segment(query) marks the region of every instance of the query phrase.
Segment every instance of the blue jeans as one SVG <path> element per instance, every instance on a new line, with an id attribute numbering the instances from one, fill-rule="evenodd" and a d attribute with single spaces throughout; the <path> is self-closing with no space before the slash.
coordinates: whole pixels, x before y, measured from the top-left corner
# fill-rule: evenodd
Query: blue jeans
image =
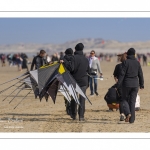
<path id="1" fill-rule="evenodd" d="M 94 78 L 97 78 L 97 75 L 92 75 L 92 79 L 90 76 L 90 82 L 89 80 L 90 84 L 90 88 L 91 94 L 95 94 L 93 93 L 96 92 L 97 92 L 97 87 L 98 83 L 97 85 L 97 79 Z M 93 79 L 94 81 L 94 91 L 93 90 Z"/>

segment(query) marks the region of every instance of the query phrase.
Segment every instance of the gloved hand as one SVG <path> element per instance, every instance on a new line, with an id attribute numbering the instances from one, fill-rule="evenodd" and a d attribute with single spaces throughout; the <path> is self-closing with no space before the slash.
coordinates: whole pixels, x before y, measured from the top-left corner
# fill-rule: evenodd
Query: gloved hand
<path id="1" fill-rule="evenodd" d="M 144 88 L 143 84 L 141 87 L 140 85 L 140 89 L 144 89 Z"/>

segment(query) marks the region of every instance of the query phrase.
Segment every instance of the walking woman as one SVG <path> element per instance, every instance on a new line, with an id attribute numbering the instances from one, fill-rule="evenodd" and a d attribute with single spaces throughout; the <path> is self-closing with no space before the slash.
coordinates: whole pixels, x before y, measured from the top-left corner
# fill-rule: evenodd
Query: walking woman
<path id="1" fill-rule="evenodd" d="M 116 89 L 119 89 L 121 86 L 122 84 L 122 99 L 121 97 L 123 104 L 123 110 L 126 117 L 125 122 L 134 123 L 135 119 L 135 104 L 137 95 L 139 88 L 142 89 L 144 89 L 144 81 L 142 69 L 140 64 L 135 57 L 135 50 L 134 48 L 130 48 L 127 52 L 127 59 L 122 63 L 122 67 L 121 72 L 119 75 L 118 81 L 116 87 Z"/>
<path id="2" fill-rule="evenodd" d="M 119 75 L 121 72 L 122 68 L 122 61 L 123 63 L 126 59 L 127 54 L 125 53 L 120 54 L 116 55 L 118 56 L 118 61 L 121 62 L 121 63 L 117 64 L 115 67 L 113 75 L 114 75 L 114 79 L 117 84 L 119 76 Z M 121 100 L 122 91 L 122 87 L 121 85 L 118 89 L 118 93 L 120 97 L 119 100 L 119 105 L 120 117 L 120 121 L 124 121 L 125 119 L 125 117 L 123 109 L 123 102 Z"/>

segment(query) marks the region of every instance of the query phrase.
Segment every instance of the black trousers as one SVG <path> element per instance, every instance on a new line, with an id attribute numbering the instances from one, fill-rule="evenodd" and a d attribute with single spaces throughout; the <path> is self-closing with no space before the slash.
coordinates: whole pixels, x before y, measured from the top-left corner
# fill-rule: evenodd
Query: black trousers
<path id="1" fill-rule="evenodd" d="M 120 114 L 124 114 L 123 101 L 121 99 L 119 102 L 119 110 Z"/>
<path id="2" fill-rule="evenodd" d="M 125 115 L 128 116 L 126 115 L 131 114 L 131 118 L 130 118 L 129 122 L 132 123 L 135 121 L 135 104 L 138 91 L 139 88 L 137 87 L 122 87 L 122 96 L 123 110 Z"/>
<path id="3" fill-rule="evenodd" d="M 79 96 L 79 100 L 80 104 L 78 108 L 78 112 L 79 118 L 84 118 L 85 108 L 85 98 L 80 95 Z M 71 106 L 72 116 L 76 116 L 77 112 L 77 105 L 75 101 L 73 99 L 71 102 Z M 85 95 L 87 87 L 88 86 L 79 87 L 82 89 L 82 90 Z"/>
<path id="4" fill-rule="evenodd" d="M 122 86 L 118 89 L 118 93 L 120 97 L 119 98 L 119 110 L 120 114 L 124 114 L 123 104 L 122 99 Z"/>

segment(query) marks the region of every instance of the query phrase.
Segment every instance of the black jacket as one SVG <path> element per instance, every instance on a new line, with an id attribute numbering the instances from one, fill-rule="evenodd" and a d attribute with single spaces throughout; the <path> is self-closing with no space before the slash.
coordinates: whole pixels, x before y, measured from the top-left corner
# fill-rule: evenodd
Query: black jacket
<path id="1" fill-rule="evenodd" d="M 73 60 L 74 55 L 70 54 L 66 55 L 63 57 L 63 58 L 70 62 L 71 62 L 72 58 Z"/>
<path id="2" fill-rule="evenodd" d="M 121 74 L 122 67 L 122 63 L 120 63 L 115 66 L 114 74 L 113 72 L 114 78 L 115 76 L 118 80 L 119 78 L 120 73 Z M 122 95 L 122 85 L 120 85 L 120 87 L 118 89 L 119 94 Z"/>
<path id="3" fill-rule="evenodd" d="M 38 55 L 39 56 L 35 56 L 33 59 L 31 66 L 31 69 L 32 71 L 35 65 L 35 69 L 37 69 L 46 64 L 47 64 L 47 63 L 46 59 L 45 59 Z"/>
<path id="4" fill-rule="evenodd" d="M 122 83 L 122 86 L 127 87 L 139 87 L 140 85 L 140 88 L 144 88 L 144 81 L 142 69 L 140 64 L 136 59 L 134 55 L 129 55 L 128 57 L 127 55 L 127 60 L 125 60 L 122 64 L 122 68 L 121 72 L 119 76 L 118 82 L 116 87 L 119 88 Z"/>
<path id="5" fill-rule="evenodd" d="M 65 67 L 69 70 L 76 81 L 79 85 L 80 87 L 87 86 L 88 86 L 88 77 L 87 73 L 89 73 L 89 63 L 87 58 L 83 55 L 83 51 L 77 51 L 75 52 L 73 57 L 71 57 L 71 61 L 67 61 L 64 57 L 64 63 Z"/>
<path id="6" fill-rule="evenodd" d="M 73 69 L 71 63 L 72 65 L 72 61 L 74 61 L 74 55 L 68 54 L 70 55 L 66 55 L 59 60 L 63 60 L 67 63 L 64 63 L 64 64 L 66 68 L 70 73 L 70 74 L 74 73 L 72 71 Z"/>
<path id="7" fill-rule="evenodd" d="M 118 80 L 119 76 L 119 75 L 122 69 L 122 63 L 118 64 L 115 66 L 114 74 L 113 72 L 114 78 L 115 76 Z"/>

